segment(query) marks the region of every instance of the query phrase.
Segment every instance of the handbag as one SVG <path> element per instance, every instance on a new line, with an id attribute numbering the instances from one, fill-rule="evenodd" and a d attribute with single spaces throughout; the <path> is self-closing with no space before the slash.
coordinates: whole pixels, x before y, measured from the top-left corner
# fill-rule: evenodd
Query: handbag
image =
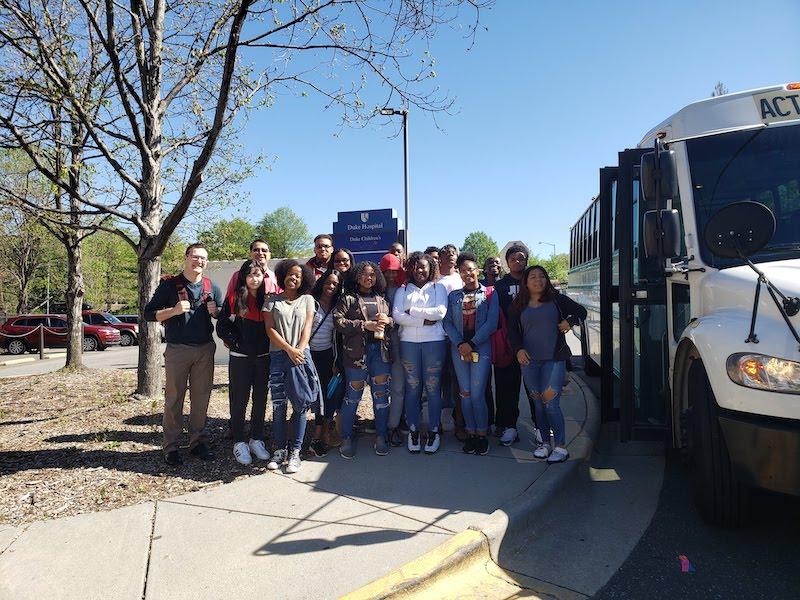
<path id="1" fill-rule="evenodd" d="M 492 364 L 501 368 L 507 367 L 511 365 L 514 359 L 514 354 L 508 342 L 507 333 L 507 322 L 502 308 L 499 308 L 498 328 L 491 336 L 491 356 Z M 488 303 L 494 292 L 494 286 L 488 286 L 486 295 Z"/>
<path id="2" fill-rule="evenodd" d="M 338 373 L 332 377 L 326 389 L 326 400 L 332 401 L 344 396 L 344 380 L 341 373 Z"/>

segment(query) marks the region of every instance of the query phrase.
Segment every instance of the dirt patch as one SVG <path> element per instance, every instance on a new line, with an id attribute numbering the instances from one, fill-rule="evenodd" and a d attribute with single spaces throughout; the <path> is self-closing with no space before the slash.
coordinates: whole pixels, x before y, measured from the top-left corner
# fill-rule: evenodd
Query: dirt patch
<path id="1" fill-rule="evenodd" d="M 226 438 L 228 427 L 227 367 L 215 367 L 215 381 L 208 412 L 208 431 L 217 459 L 208 463 L 196 460 L 183 451 L 185 463 L 179 467 L 170 467 L 163 462 L 161 424 L 163 401 L 145 402 L 129 399 L 136 382 L 136 370 L 87 370 L 75 373 L 60 372 L 37 376 L 0 380 L 0 522 L 17 525 L 34 521 L 110 509 L 146 501 L 161 499 L 263 473 L 266 463 L 258 460 L 248 467 L 237 464 L 232 455 L 232 441 Z M 371 403 L 364 401 L 359 407 L 359 417 L 372 419 Z M 271 407 L 268 402 L 266 429 L 269 447 L 272 420 Z M 311 416 L 307 433 L 314 427 Z M 188 415 L 188 398 L 184 409 Z"/>

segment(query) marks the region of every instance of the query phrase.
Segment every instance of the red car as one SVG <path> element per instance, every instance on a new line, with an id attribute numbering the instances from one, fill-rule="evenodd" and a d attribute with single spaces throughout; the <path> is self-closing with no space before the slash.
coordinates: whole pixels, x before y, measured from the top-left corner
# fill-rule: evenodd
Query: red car
<path id="1" fill-rule="evenodd" d="M 66 315 L 45 315 L 37 314 L 35 315 L 21 315 L 10 317 L 0 326 L 0 347 L 4 348 L 11 354 L 17 355 L 25 352 L 38 350 L 40 337 L 39 326 L 44 326 L 44 347 L 64 347 L 66 343 Z M 120 333 L 117 329 L 107 326 L 87 325 L 83 324 L 84 338 L 83 347 L 84 351 L 105 350 L 108 346 L 120 344 Z"/>
<path id="2" fill-rule="evenodd" d="M 82 314 L 84 323 L 90 325 L 106 326 L 119 330 L 120 334 L 120 346 L 131 346 L 138 344 L 139 330 L 138 323 L 134 324 L 124 322 L 113 315 L 107 312 L 92 310 L 84 310 Z"/>

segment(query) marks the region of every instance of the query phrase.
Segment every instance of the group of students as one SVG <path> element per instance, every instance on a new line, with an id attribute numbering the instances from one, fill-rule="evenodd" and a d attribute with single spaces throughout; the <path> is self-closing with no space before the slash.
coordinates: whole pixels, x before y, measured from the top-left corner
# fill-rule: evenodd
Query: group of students
<path id="1" fill-rule="evenodd" d="M 263 239 L 250 244 L 250 257 L 231 278 L 224 295 L 203 273 L 209 254 L 202 244 L 191 244 L 186 250 L 183 272 L 163 279 L 144 311 L 146 319 L 165 323 L 167 345 L 165 352 L 164 458 L 168 465 L 179 465 L 184 395 L 190 390 L 189 452 L 203 461 L 215 458 L 206 438 L 205 422 L 213 380 L 214 349 L 213 325 L 230 352 L 229 371 L 230 429 L 236 461 L 246 465 L 257 459 L 267 461 L 267 469 L 299 470 L 308 413 L 314 411 L 314 428 L 309 449 L 319 457 L 335 446 L 343 458 L 353 459 L 358 405 L 368 384 L 375 418 L 374 452 L 383 457 L 391 447 L 406 445 L 411 453 L 435 454 L 442 445 L 442 431 L 454 429 L 465 453 L 486 455 L 492 430 L 506 447 L 518 440 L 519 397 L 522 381 L 535 419 L 535 457 L 557 463 L 567 459 L 563 417 L 559 402 L 570 352 L 564 334 L 587 316 L 584 308 L 556 290 L 543 266 L 528 266 L 528 249 L 512 245 L 504 255 L 509 272 L 502 276 L 500 258 L 491 256 L 483 265 L 483 278 L 475 255 L 449 244 L 406 255 L 401 244 L 393 244 L 380 263 L 356 262 L 350 250 L 334 247 L 332 236 L 322 234 L 314 239 L 314 256 L 306 264 L 290 258 L 269 269 L 270 249 Z M 273 408 L 271 452 L 265 445 L 265 418 L 269 389 Z M 250 409 L 250 428 L 246 431 L 247 405 Z M 427 401 L 427 415 L 422 414 L 423 400 Z M 288 405 L 293 411 L 287 428 Z"/>
<path id="2" fill-rule="evenodd" d="M 543 266 L 527 266 L 528 252 L 524 246 L 511 246 L 505 256 L 510 272 L 502 277 L 499 257 L 486 259 L 482 273 L 475 255 L 448 245 L 406 255 L 401 244 L 394 244 L 378 264 L 368 261 L 356 263 L 350 250 L 334 247 L 331 235 L 315 237 L 315 255 L 305 264 L 293 259 L 282 260 L 272 272 L 268 267 L 269 247 L 262 239 L 251 243 L 251 257 L 234 273 L 217 314 L 217 334 L 229 349 L 230 426 L 236 461 L 248 465 L 254 458 L 267 461 L 267 468 L 299 471 L 308 413 L 314 411 L 314 425 L 309 450 L 319 457 L 335 446 L 344 459 L 354 458 L 357 409 L 368 384 L 375 416 L 373 449 L 379 457 L 388 454 L 390 446 L 406 445 L 409 452 L 435 454 L 442 445 L 442 431 L 454 428 L 465 454 L 486 455 L 492 428 L 504 446 L 517 442 L 518 402 L 522 380 L 536 419 L 536 457 L 557 463 L 567 459 L 564 419 L 559 402 L 569 354 L 565 333 L 587 316 L 584 308 L 556 290 Z M 263 441 L 268 388 L 273 405 L 273 447 L 270 452 Z M 246 407 L 251 403 L 250 430 L 245 433 Z M 427 420 L 422 413 L 423 399 L 427 401 Z M 287 429 L 288 404 L 293 412 Z"/>

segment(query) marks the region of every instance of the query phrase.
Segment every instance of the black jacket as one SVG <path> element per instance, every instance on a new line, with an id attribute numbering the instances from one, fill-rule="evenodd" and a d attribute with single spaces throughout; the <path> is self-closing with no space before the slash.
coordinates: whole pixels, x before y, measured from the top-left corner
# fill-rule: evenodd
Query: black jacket
<path id="1" fill-rule="evenodd" d="M 230 302 L 226 299 L 218 317 L 216 328 L 217 335 L 231 351 L 251 357 L 269 353 L 269 340 L 265 328 L 264 322 L 245 318 L 237 315 L 231 320 L 231 313 Z"/>
<path id="2" fill-rule="evenodd" d="M 582 321 L 586 319 L 587 313 L 585 308 L 564 294 L 556 292 L 554 301 L 559 315 L 559 322 L 564 319 L 572 326 L 578 325 Z M 524 348 L 521 321 L 521 313 L 511 309 L 508 316 L 508 340 L 515 355 L 519 350 Z M 553 354 L 553 360 L 558 361 L 566 360 L 572 355 L 567 343 L 565 335 L 559 331 Z"/>

